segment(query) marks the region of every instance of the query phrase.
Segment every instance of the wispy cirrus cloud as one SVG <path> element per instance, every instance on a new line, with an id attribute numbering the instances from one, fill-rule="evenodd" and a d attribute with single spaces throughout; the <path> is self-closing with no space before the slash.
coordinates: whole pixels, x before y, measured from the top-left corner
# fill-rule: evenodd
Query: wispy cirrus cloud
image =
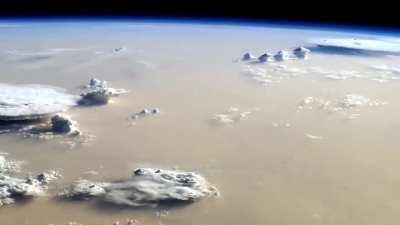
<path id="1" fill-rule="evenodd" d="M 0 23 L 0 29 L 3 28 L 15 28 L 24 27 L 23 25 L 19 24 L 12 24 Z"/>

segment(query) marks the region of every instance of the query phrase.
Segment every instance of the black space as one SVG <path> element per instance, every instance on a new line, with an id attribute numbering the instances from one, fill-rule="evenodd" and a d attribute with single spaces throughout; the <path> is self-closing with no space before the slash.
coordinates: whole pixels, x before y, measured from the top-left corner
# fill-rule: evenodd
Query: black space
<path id="1" fill-rule="evenodd" d="M 383 27 L 400 29 L 400 8 L 394 3 L 386 2 L 381 0 L 367 1 L 368 0 L 358 2 L 353 0 L 344 1 L 332 0 L 328 1 L 322 0 L 313 2 L 304 0 L 291 1 L 287 0 L 243 0 L 239 1 L 181 0 L 113 0 L 106 1 L 102 0 L 83 0 L 79 1 L 67 0 L 37 1 L 29 0 L 25 1 L 11 0 L 5 0 L 0 3 L 0 17 L 54 17 L 119 17 L 171 18 L 216 19 L 243 20 L 259 21 L 274 20 L 281 21 L 329 23 L 333 24 Z"/>

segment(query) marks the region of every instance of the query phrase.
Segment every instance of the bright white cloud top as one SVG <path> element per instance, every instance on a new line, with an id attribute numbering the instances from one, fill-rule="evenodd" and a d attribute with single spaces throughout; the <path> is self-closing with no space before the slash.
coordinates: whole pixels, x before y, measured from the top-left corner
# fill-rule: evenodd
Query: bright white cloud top
<path id="1" fill-rule="evenodd" d="M 320 47 L 328 47 L 341 48 L 359 50 L 372 51 L 383 52 L 396 53 L 400 53 L 400 40 L 395 38 L 375 39 L 370 39 L 348 38 L 317 38 L 315 39 L 311 39 L 310 42 L 319 46 Z"/>
<path id="2" fill-rule="evenodd" d="M 36 85 L 18 85 L 0 84 L 0 120 L 28 120 L 44 118 L 58 112 L 65 111 L 67 108 L 76 104 L 76 97 L 67 93 L 62 89 L 50 86 Z"/>

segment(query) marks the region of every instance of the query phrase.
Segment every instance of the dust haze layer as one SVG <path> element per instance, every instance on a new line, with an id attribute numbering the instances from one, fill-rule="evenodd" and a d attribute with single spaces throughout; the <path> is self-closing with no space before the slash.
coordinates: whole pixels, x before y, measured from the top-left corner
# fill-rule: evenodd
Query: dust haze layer
<path id="1" fill-rule="evenodd" d="M 398 220 L 399 203 L 393 196 L 399 195 L 398 134 L 400 105 L 397 101 L 399 56 L 388 54 L 370 55 L 337 51 L 321 51 L 309 41 L 316 38 L 389 38 L 385 36 L 329 30 L 301 29 L 273 27 L 163 23 L 117 22 L 81 22 L 37 23 L 23 22 L 0 27 L 0 83 L 15 84 L 36 84 L 59 87 L 77 95 L 90 78 L 105 80 L 114 87 L 130 90 L 128 94 L 112 99 L 106 106 L 70 108 L 67 113 L 79 124 L 80 131 L 89 139 L 70 146 L 71 137 L 40 140 L 6 133 L 0 136 L 0 151 L 7 153 L 9 158 L 25 162 L 20 174 L 33 174 L 55 168 L 64 176 L 47 190 L 48 195 L 29 201 L 0 208 L 0 224 L 5 225 L 25 224 L 30 225 L 65 224 L 76 222 L 85 225 L 102 225 L 133 218 L 141 224 L 270 224 L 289 225 L 330 224 L 334 225 L 395 224 Z M 220 196 L 182 207 L 143 209 L 94 205 L 87 202 L 61 202 L 54 198 L 58 191 L 79 179 L 107 182 L 125 180 L 133 169 L 142 167 L 195 171 L 202 175 L 220 191 Z M 300 46 L 311 48 L 308 59 L 277 62 L 253 63 L 241 61 L 242 55 L 248 52 L 257 57 L 267 52 L 274 54 L 281 50 L 290 51 Z M 157 108 L 161 113 L 132 120 L 132 116 L 143 110 Z"/>

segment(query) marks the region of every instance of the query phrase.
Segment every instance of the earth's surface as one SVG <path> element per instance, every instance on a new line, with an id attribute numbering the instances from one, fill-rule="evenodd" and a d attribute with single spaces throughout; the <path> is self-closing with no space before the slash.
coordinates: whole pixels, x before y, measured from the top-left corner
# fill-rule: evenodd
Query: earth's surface
<path id="1" fill-rule="evenodd" d="M 400 184 L 400 134 L 399 100 L 400 78 L 399 34 L 323 28 L 269 25 L 236 25 L 165 22 L 126 22 L 100 21 L 46 22 L 2 21 L 0 25 L 0 83 L 13 84 L 36 84 L 60 87 L 75 95 L 93 77 L 108 81 L 111 86 L 131 90 L 128 94 L 114 98 L 110 104 L 97 107 L 72 108 L 65 113 L 78 122 L 83 137 L 78 140 L 72 137 L 32 138 L 5 132 L 0 137 L 0 151 L 15 160 L 24 161 L 23 173 L 28 174 L 50 169 L 58 169 L 63 176 L 48 191 L 45 196 L 0 207 L 0 225 L 38 225 L 59 224 L 106 225 L 132 218 L 139 224 L 190 225 L 267 225 L 383 225 L 398 224 Z M 168 169 L 177 168 L 187 171 L 196 171 L 218 188 L 221 195 L 180 207 L 140 208 L 94 205 L 89 202 L 61 201 L 54 197 L 63 188 L 80 178 L 101 181 L 112 181 L 126 178 L 134 168 L 143 166 Z M 308 59 L 287 60 L 280 62 L 243 61 L 242 56 L 249 51 L 257 57 L 266 52 L 274 54 L 280 50 L 290 51 L 301 45 L 311 50 Z M 132 118 L 144 109 L 159 109 L 159 114 L 141 118 Z"/>

